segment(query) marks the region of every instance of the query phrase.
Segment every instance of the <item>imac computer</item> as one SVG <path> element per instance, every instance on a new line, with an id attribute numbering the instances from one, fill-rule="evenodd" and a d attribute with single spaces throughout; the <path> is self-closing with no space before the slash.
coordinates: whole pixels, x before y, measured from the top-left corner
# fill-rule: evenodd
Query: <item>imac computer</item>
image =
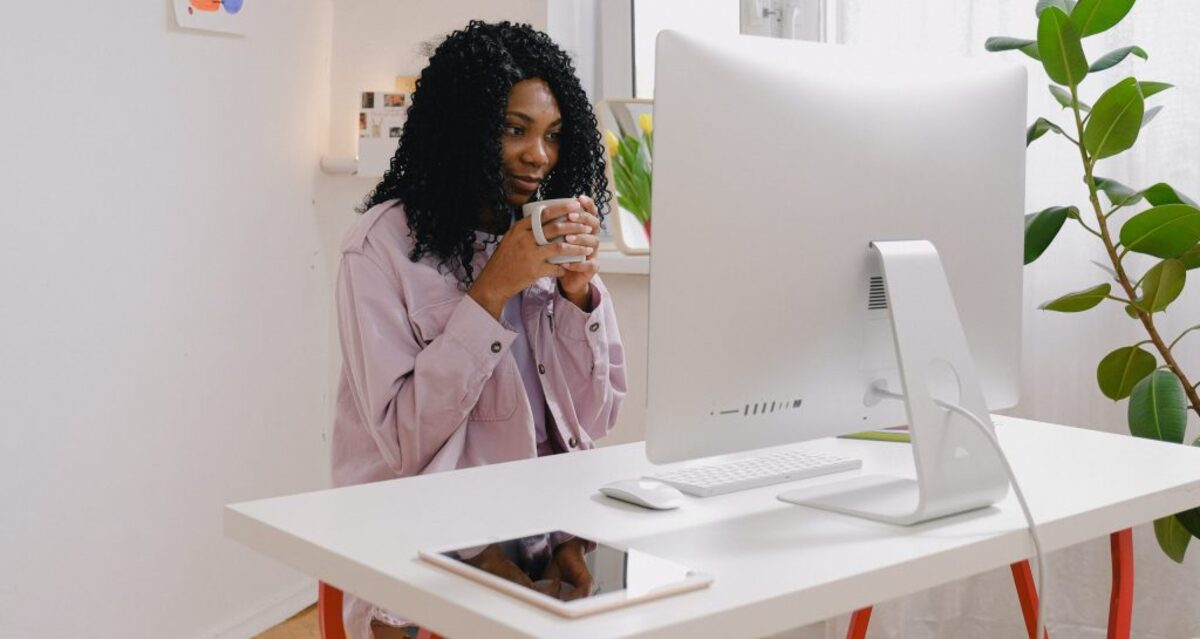
<path id="1" fill-rule="evenodd" d="M 991 441 L 989 412 L 1017 404 L 1021 327 L 1026 85 L 1025 68 L 993 60 L 924 58 L 866 49 L 755 37 L 711 38 L 664 30 L 657 39 L 655 99 L 653 229 L 650 276 L 646 452 L 652 463 L 667 463 L 899 425 L 910 426 L 915 479 L 857 473 L 780 495 L 783 500 L 894 523 L 910 524 L 994 504 L 1008 493 L 1008 477 Z"/>

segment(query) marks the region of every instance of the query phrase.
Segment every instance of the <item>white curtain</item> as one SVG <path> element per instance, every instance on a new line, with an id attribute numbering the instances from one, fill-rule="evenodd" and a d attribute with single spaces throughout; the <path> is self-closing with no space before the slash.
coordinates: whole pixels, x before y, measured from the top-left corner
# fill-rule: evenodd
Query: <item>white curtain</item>
<path id="1" fill-rule="evenodd" d="M 1025 296 L 1022 401 L 1012 415 L 1126 434 L 1126 402 L 1114 403 L 1100 394 L 1095 382 L 1096 364 L 1112 349 L 1146 339 L 1142 329 L 1113 302 L 1078 315 L 1038 311 L 1037 305 L 1065 293 L 1101 284 L 1108 276 L 1089 261 L 1106 259 L 1097 239 L 1070 222 L 1043 257 L 1025 270 Z M 1149 52 L 1149 62 L 1130 58 L 1117 67 L 1088 78 L 1081 89 L 1081 98 L 1090 103 L 1113 82 L 1133 74 L 1139 79 L 1171 82 L 1176 87 L 1148 100 L 1166 106 L 1130 152 L 1100 162 L 1096 172 L 1139 189 L 1164 180 L 1194 199 L 1200 198 L 1200 45 L 1193 28 L 1200 23 L 1200 2 L 1143 2 L 1117 28 L 1084 41 L 1090 59 L 1118 47 L 1137 44 Z M 1041 65 L 1016 52 L 987 54 L 982 47 L 988 35 L 1036 38 L 1035 0 L 828 0 L 837 4 L 835 38 L 842 44 L 922 50 L 932 54 L 1005 57 L 1028 65 L 1030 73 L 1029 122 L 1039 116 L 1050 117 L 1071 131 L 1070 118 L 1049 95 Z M 868 637 L 916 639 L 1026 637 L 1010 573 L 1008 568 L 876 606 Z M 1195 540 L 1182 566 L 1166 558 L 1158 548 L 1150 525 L 1135 528 L 1135 603 L 1132 636 L 1141 639 L 1184 639 L 1200 636 L 1200 540 Z M 1110 569 L 1107 537 L 1048 555 L 1048 628 L 1053 639 L 1100 639 L 1106 636 Z M 1051 134 L 1032 144 L 1028 158 L 1026 212 L 1068 203 L 1090 212 L 1078 152 L 1068 141 Z M 1193 282 L 1157 323 L 1168 341 L 1188 326 L 1200 323 L 1200 282 Z M 1174 351 L 1194 382 L 1200 380 L 1200 334 L 1186 337 Z M 779 635 L 797 639 L 831 639 L 845 636 L 846 618 Z M 1130 261 L 1131 272 L 1140 274 L 1149 263 Z M 1189 441 L 1196 436 L 1196 423 L 1189 428 Z"/>

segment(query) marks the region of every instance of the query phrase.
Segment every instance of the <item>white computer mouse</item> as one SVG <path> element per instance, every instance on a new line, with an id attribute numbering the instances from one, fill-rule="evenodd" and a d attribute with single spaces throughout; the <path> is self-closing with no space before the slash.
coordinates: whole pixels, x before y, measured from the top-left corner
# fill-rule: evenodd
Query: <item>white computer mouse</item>
<path id="1" fill-rule="evenodd" d="M 667 510 L 680 507 L 683 503 L 683 495 L 678 489 L 659 481 L 647 479 L 627 479 L 609 483 L 600 487 L 600 492 L 608 497 L 650 509 Z"/>

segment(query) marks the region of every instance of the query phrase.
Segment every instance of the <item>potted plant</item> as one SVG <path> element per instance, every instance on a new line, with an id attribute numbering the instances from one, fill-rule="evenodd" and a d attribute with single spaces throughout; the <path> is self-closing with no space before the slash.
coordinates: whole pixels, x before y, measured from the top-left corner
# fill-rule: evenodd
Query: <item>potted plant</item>
<path id="1" fill-rule="evenodd" d="M 653 122 L 650 113 L 643 113 L 638 116 L 639 134 L 624 133 L 619 136 L 610 130 L 605 131 L 604 138 L 612 164 L 614 179 L 616 183 L 618 204 L 632 213 L 642 225 L 648 239 L 651 232 L 651 214 Z"/>
<path id="2" fill-rule="evenodd" d="M 1103 161 L 1129 150 L 1137 141 L 1140 131 L 1161 111 L 1162 106 L 1147 107 L 1147 100 L 1173 85 L 1127 77 L 1102 91 L 1094 101 L 1085 100 L 1082 89 L 1090 74 L 1117 66 L 1131 57 L 1148 59 L 1147 51 L 1136 45 L 1121 47 L 1089 60 L 1082 41 L 1116 26 L 1128 15 L 1136 0 L 1040 0 L 1036 5 L 1038 20 L 1036 40 L 993 36 L 984 45 L 988 51 L 1019 51 L 1039 61 L 1051 82 L 1048 90 L 1067 113 L 1065 126 L 1041 116 L 1027 128 L 1027 145 L 1050 133 L 1078 149 L 1087 204 L 1055 206 L 1026 215 L 1024 257 L 1026 265 L 1038 259 L 1067 224 L 1093 236 L 1107 255 L 1097 285 L 1047 301 L 1041 309 L 1076 314 L 1102 305 L 1124 313 L 1144 330 L 1145 339 L 1103 355 L 1097 366 L 1097 382 L 1102 393 L 1113 401 L 1128 400 L 1128 424 L 1132 435 L 1183 444 L 1189 411 L 1200 416 L 1200 394 L 1173 354 L 1174 347 L 1198 325 L 1174 335 L 1165 335 L 1157 322 L 1184 289 L 1188 271 L 1200 267 L 1200 211 L 1195 202 L 1164 181 L 1139 190 L 1102 176 Z M 1158 520 L 1153 524 L 1158 542 L 1168 556 L 1181 563 L 1191 536 L 1200 536 L 1200 508 Z M 1130 257 L 1136 254 L 1156 258 L 1150 268 L 1140 269 Z"/>

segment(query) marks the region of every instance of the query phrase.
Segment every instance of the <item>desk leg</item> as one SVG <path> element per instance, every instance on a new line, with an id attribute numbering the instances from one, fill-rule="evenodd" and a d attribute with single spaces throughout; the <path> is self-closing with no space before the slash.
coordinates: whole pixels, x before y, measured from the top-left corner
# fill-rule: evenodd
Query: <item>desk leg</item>
<path id="1" fill-rule="evenodd" d="M 1112 534 L 1110 538 L 1112 565 L 1112 584 L 1108 632 L 1107 639 L 1126 639 L 1130 638 L 1134 583 L 1132 529 L 1126 529 Z"/>
<path id="2" fill-rule="evenodd" d="M 1113 574 L 1108 633 L 1108 639 L 1130 639 L 1133 598 L 1133 560 L 1132 529 L 1127 529 L 1112 534 L 1110 539 Z M 1028 634 L 1032 637 L 1037 621 L 1038 596 L 1029 561 L 1022 561 L 1010 565 Z M 853 612 L 846 639 L 865 639 L 872 609 L 868 607 Z M 1044 639 L 1050 639 L 1047 631 Z"/>
<path id="3" fill-rule="evenodd" d="M 852 615 L 847 635 L 847 639 L 865 639 L 872 611 L 872 607 L 867 607 L 856 611 Z"/>
<path id="4" fill-rule="evenodd" d="M 1027 559 L 1010 565 L 1028 636 L 1033 637 L 1037 620 L 1037 614 L 1039 603 L 1035 583 L 1030 565 Z M 1045 639 L 1049 639 L 1048 631 L 1045 631 Z"/>

